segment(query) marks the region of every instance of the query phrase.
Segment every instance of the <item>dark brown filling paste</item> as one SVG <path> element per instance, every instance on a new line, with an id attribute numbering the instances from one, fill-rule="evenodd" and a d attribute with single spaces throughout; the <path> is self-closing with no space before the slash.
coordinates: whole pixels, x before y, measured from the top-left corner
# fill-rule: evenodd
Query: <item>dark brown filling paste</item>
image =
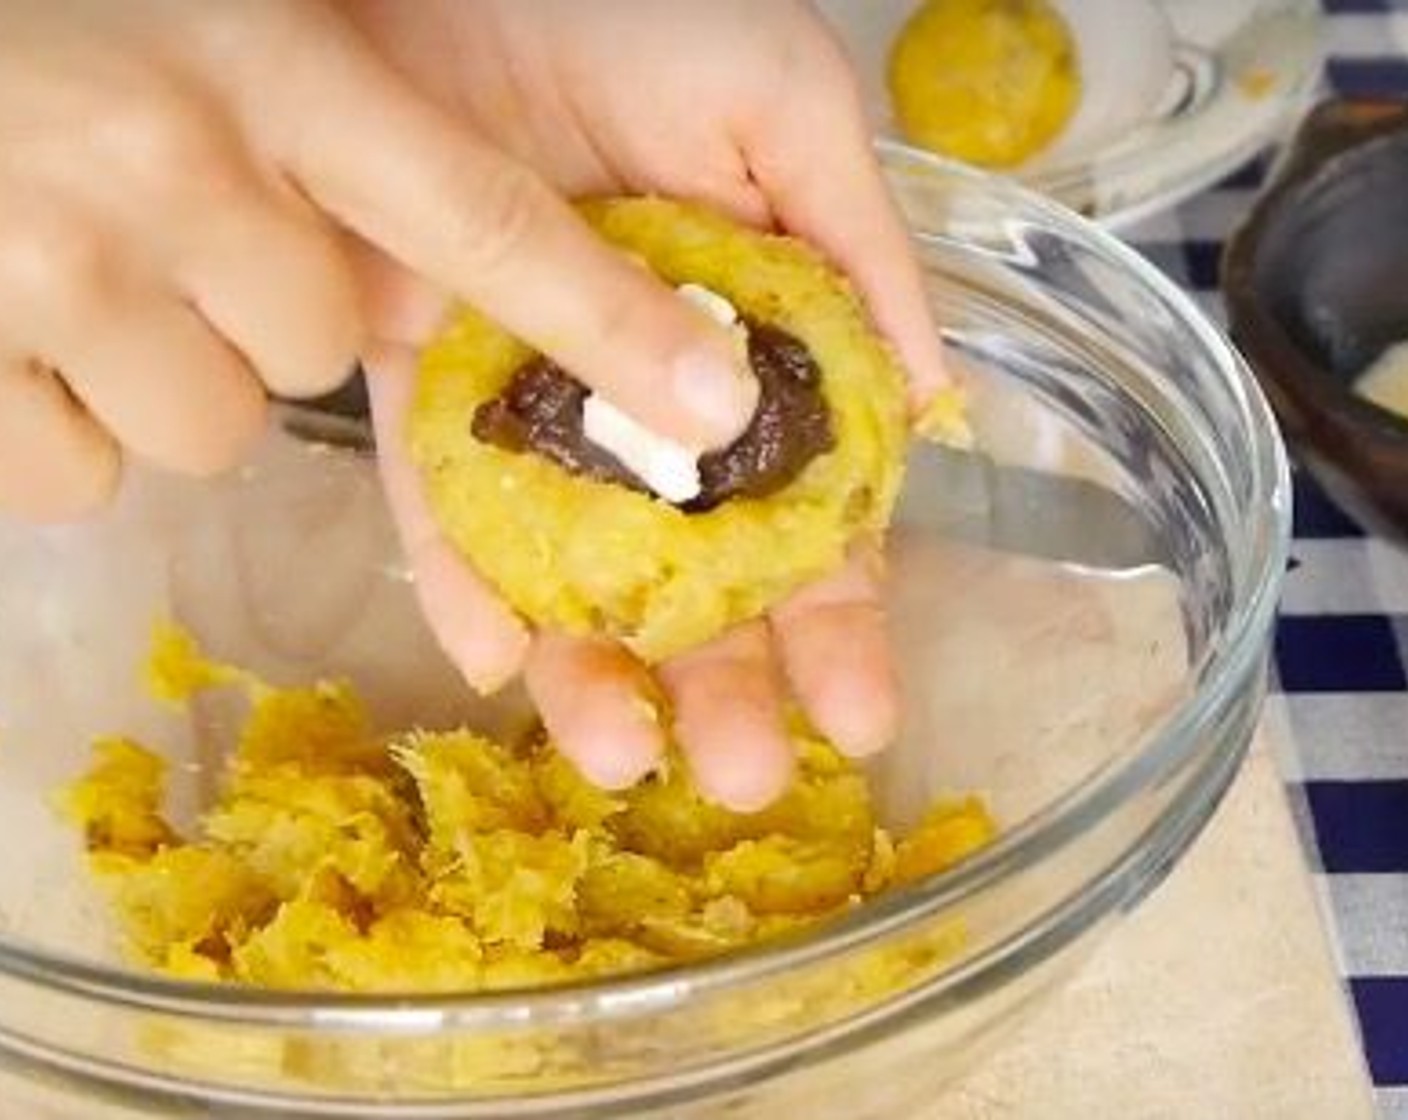
<path id="1" fill-rule="evenodd" d="M 746 431 L 728 447 L 705 454 L 699 461 L 701 494 L 680 507 L 691 512 L 706 511 L 734 497 L 764 498 L 789 484 L 810 461 L 834 447 L 829 412 L 820 388 L 820 372 L 805 344 L 774 325 L 747 323 L 749 360 L 760 387 L 759 407 Z M 583 405 L 590 391 L 547 358 L 538 355 L 519 368 L 500 395 L 478 407 L 472 420 L 473 436 L 507 451 L 539 453 L 574 474 L 648 493 L 649 487 L 610 452 L 588 441 L 583 430 Z"/>

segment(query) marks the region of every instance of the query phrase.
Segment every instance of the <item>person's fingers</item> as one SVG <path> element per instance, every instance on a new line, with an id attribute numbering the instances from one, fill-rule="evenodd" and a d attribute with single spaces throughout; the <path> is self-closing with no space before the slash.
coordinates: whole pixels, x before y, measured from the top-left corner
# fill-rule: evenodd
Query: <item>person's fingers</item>
<path id="1" fill-rule="evenodd" d="M 115 289 L 77 285 L 63 299 L 24 314 L 22 295 L 4 316 L 4 333 L 62 373 L 71 390 L 124 447 L 160 466 L 201 475 L 223 471 L 238 461 L 264 429 L 266 402 L 262 387 L 243 359 L 191 308 L 171 294 L 149 288 Z"/>
<path id="2" fill-rule="evenodd" d="M 756 229 L 768 230 L 774 226 L 774 214 L 766 194 L 749 176 L 745 167 L 740 167 L 737 176 L 719 177 L 701 181 L 682 175 L 677 189 L 671 189 L 664 193 L 673 196 L 692 200 L 729 216 L 738 222 Z"/>
<path id="3" fill-rule="evenodd" d="M 341 50 L 322 52 L 318 100 L 308 100 L 280 153 L 288 170 L 311 197 L 359 235 L 433 282 L 479 308 L 659 433 L 699 447 L 723 445 L 744 430 L 755 408 L 758 389 L 733 338 L 607 245 L 534 173 L 500 154 L 412 90 L 349 35 Z"/>
<path id="4" fill-rule="evenodd" d="M 879 564 L 874 552 L 856 555 L 841 571 L 793 594 L 771 612 L 771 622 L 781 659 L 794 694 L 817 729 L 844 752 L 853 756 L 871 755 L 887 746 L 897 734 L 900 709 L 899 682 L 888 638 L 879 585 Z"/>
<path id="5" fill-rule="evenodd" d="M 39 198 L 21 199 L 44 217 L 99 231 L 106 268 L 139 272 L 149 282 L 176 289 L 253 368 L 271 391 L 287 397 L 314 397 L 331 391 L 351 374 L 362 338 L 358 287 L 338 241 L 341 232 L 242 140 L 230 121 L 184 89 L 158 80 L 99 114 L 93 141 L 105 174 L 76 176 L 70 166 L 49 170 L 54 181 Z"/>
<path id="6" fill-rule="evenodd" d="M 368 338 L 378 344 L 390 344 L 415 350 L 425 343 L 444 322 L 451 301 L 445 294 L 379 250 L 349 233 L 344 243 L 356 274 L 367 324 Z"/>
<path id="7" fill-rule="evenodd" d="M 783 718 L 781 685 L 766 624 L 752 621 L 660 667 L 659 678 L 672 702 L 675 735 L 687 757 L 696 782 L 705 795 L 737 811 L 753 811 L 764 807 L 784 792 L 792 776 L 794 756 Z"/>
<path id="8" fill-rule="evenodd" d="M 818 63 L 807 87 L 772 110 L 760 112 L 743 140 L 751 171 L 767 195 L 781 227 L 818 247 L 855 283 L 881 333 L 891 341 L 909 372 L 913 402 L 919 408 L 950 380 L 944 368 L 942 349 L 910 238 L 875 157 L 854 79 L 839 52 L 832 50 L 826 63 Z"/>
<path id="9" fill-rule="evenodd" d="M 236 198 L 192 230 L 173 263 L 177 283 L 206 319 L 247 358 L 269 390 L 287 398 L 313 397 L 332 391 L 352 373 L 364 335 L 356 279 L 334 233 L 294 205 L 251 190 Z"/>
<path id="10" fill-rule="evenodd" d="M 0 206 L 0 336 L 8 353 L 27 355 L 49 368 L 62 371 L 63 381 L 99 423 L 125 448 L 162 466 L 206 475 L 228 467 L 264 428 L 265 399 L 261 387 L 239 355 L 216 335 L 209 324 L 161 283 L 142 253 L 119 251 L 109 231 L 86 208 L 57 192 L 6 190 Z"/>
<path id="11" fill-rule="evenodd" d="M 116 443 L 65 387 L 57 375 L 37 363 L 7 356 L 0 363 L 0 511 L 31 521 L 64 521 L 82 516 L 102 506 L 116 489 L 122 461 Z"/>
<path id="12" fill-rule="evenodd" d="M 546 632 L 536 636 L 526 666 L 526 683 L 546 727 L 555 743 L 591 781 L 607 789 L 620 789 L 634 784 L 657 764 L 664 749 L 664 735 L 655 706 L 649 701 L 650 683 L 646 670 L 623 647 L 603 639 L 577 638 Z"/>
<path id="13" fill-rule="evenodd" d="M 521 622 L 467 564 L 440 533 L 422 494 L 419 477 L 404 451 L 404 425 L 414 385 L 414 355 L 408 349 L 388 345 L 371 347 L 363 357 L 377 441 L 379 469 L 422 609 L 439 643 L 472 687 L 484 693 L 495 691 L 518 673 L 528 652 L 529 634 Z"/>

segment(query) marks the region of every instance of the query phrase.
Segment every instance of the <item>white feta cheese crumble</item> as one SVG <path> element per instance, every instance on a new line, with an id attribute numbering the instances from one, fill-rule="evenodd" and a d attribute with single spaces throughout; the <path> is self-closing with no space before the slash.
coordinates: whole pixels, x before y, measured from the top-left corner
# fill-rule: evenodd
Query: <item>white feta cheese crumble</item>
<path id="1" fill-rule="evenodd" d="M 583 431 L 589 441 L 612 454 L 633 473 L 654 493 L 674 504 L 688 502 L 701 493 L 697 451 L 651 431 L 598 395 L 590 394 L 584 402 Z M 738 312 L 728 300 L 703 285 L 683 284 L 676 289 L 678 295 L 726 328 L 739 322 Z"/>
<path id="2" fill-rule="evenodd" d="M 594 393 L 584 401 L 583 428 L 587 440 L 611 453 L 655 493 L 671 503 L 683 503 L 699 495 L 701 489 L 696 452 L 654 433 Z"/>
<path id="3" fill-rule="evenodd" d="M 687 283 L 676 287 L 676 293 L 687 302 L 703 312 L 722 326 L 730 327 L 736 324 L 739 317 L 736 309 L 727 299 L 710 289 L 701 285 Z"/>

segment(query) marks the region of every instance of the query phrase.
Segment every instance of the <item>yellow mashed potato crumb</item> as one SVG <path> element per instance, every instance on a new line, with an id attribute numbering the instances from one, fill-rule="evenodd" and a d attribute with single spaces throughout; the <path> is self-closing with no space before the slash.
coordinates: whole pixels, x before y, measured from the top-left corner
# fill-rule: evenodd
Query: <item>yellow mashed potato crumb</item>
<path id="1" fill-rule="evenodd" d="M 928 0 L 911 17 L 892 47 L 888 75 L 893 106 L 902 132 L 915 144 L 985 167 L 1010 167 L 1021 163 L 1053 141 L 1074 114 L 1081 92 L 1076 43 L 1060 13 L 1046 0 Z"/>
<path id="2" fill-rule="evenodd" d="M 828 745 L 798 729 L 799 780 L 781 801 L 759 814 L 734 814 L 702 800 L 677 761 L 626 793 L 607 795 L 588 784 L 545 742 L 514 751 L 464 730 L 377 736 L 353 691 L 337 683 L 277 691 L 238 669 L 209 662 L 179 630 L 160 629 L 148 677 L 163 698 L 186 697 L 204 688 L 235 685 L 247 691 L 251 709 L 218 796 L 186 837 L 163 818 L 164 762 L 128 739 L 99 740 L 90 772 L 60 793 L 59 809 L 83 834 L 91 869 L 106 889 L 128 949 L 138 962 L 180 978 L 283 988 L 363 992 L 468 991 L 533 987 L 610 974 L 636 972 L 709 956 L 811 926 L 892 885 L 941 871 L 990 841 L 995 824 L 977 798 L 941 803 L 911 835 L 896 841 L 876 821 L 866 780 Z"/>

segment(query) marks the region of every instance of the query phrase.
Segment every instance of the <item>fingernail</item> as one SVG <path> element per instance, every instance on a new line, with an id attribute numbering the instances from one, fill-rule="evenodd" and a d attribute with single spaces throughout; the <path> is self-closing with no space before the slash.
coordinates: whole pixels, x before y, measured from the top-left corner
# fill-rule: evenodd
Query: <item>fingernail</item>
<path id="1" fill-rule="evenodd" d="M 756 813 L 766 808 L 785 794 L 793 779 L 793 761 L 789 758 L 784 766 L 779 767 L 736 765 L 718 772 L 695 773 L 695 779 L 698 786 L 708 799 L 734 812 L 741 813 Z"/>
<path id="2" fill-rule="evenodd" d="M 481 697 L 487 698 L 496 695 L 516 679 L 529 642 L 527 631 L 508 637 L 502 635 L 498 643 L 486 643 L 477 633 L 456 638 L 439 637 L 441 646 L 472 690 Z"/>
<path id="3" fill-rule="evenodd" d="M 461 674 L 469 686 L 479 697 L 487 699 L 495 696 L 508 686 L 515 678 L 516 674 L 513 670 L 502 667 L 489 665 L 480 665 L 469 659 L 461 657 L 455 659 L 460 666 Z"/>
<path id="4" fill-rule="evenodd" d="M 865 758 L 881 753 L 891 745 L 898 735 L 900 719 L 897 704 L 874 697 L 865 698 L 857 697 L 844 707 L 839 707 L 825 719 L 817 718 L 823 732 L 844 755 L 856 759 Z M 899 686 L 897 682 L 894 686 L 897 693 Z"/>
<path id="5" fill-rule="evenodd" d="M 609 723 L 590 728 L 578 727 L 576 741 L 581 748 L 591 745 L 599 749 L 582 749 L 572 752 L 579 770 L 587 780 L 601 788 L 614 791 L 630 788 L 647 776 L 659 763 L 665 747 L 658 709 L 646 698 L 637 695 L 625 707 L 614 710 Z"/>
<path id="6" fill-rule="evenodd" d="M 608 791 L 617 791 L 631 788 L 647 775 L 653 767 L 657 759 L 654 754 L 643 758 L 629 753 L 622 754 L 608 753 L 599 757 L 595 756 L 579 760 L 577 764 L 584 777 L 595 786 Z"/>
<path id="7" fill-rule="evenodd" d="M 612 791 L 628 789 L 639 783 L 658 765 L 663 752 L 663 744 L 646 741 L 633 744 L 617 741 L 609 751 L 582 756 L 577 763 L 584 777 L 598 787 Z"/>
<path id="8" fill-rule="evenodd" d="M 708 436 L 712 445 L 720 446 L 735 440 L 747 426 L 757 405 L 758 387 L 756 380 L 729 361 L 710 353 L 693 353 L 677 359 L 672 370 L 671 383 L 675 399 Z"/>

